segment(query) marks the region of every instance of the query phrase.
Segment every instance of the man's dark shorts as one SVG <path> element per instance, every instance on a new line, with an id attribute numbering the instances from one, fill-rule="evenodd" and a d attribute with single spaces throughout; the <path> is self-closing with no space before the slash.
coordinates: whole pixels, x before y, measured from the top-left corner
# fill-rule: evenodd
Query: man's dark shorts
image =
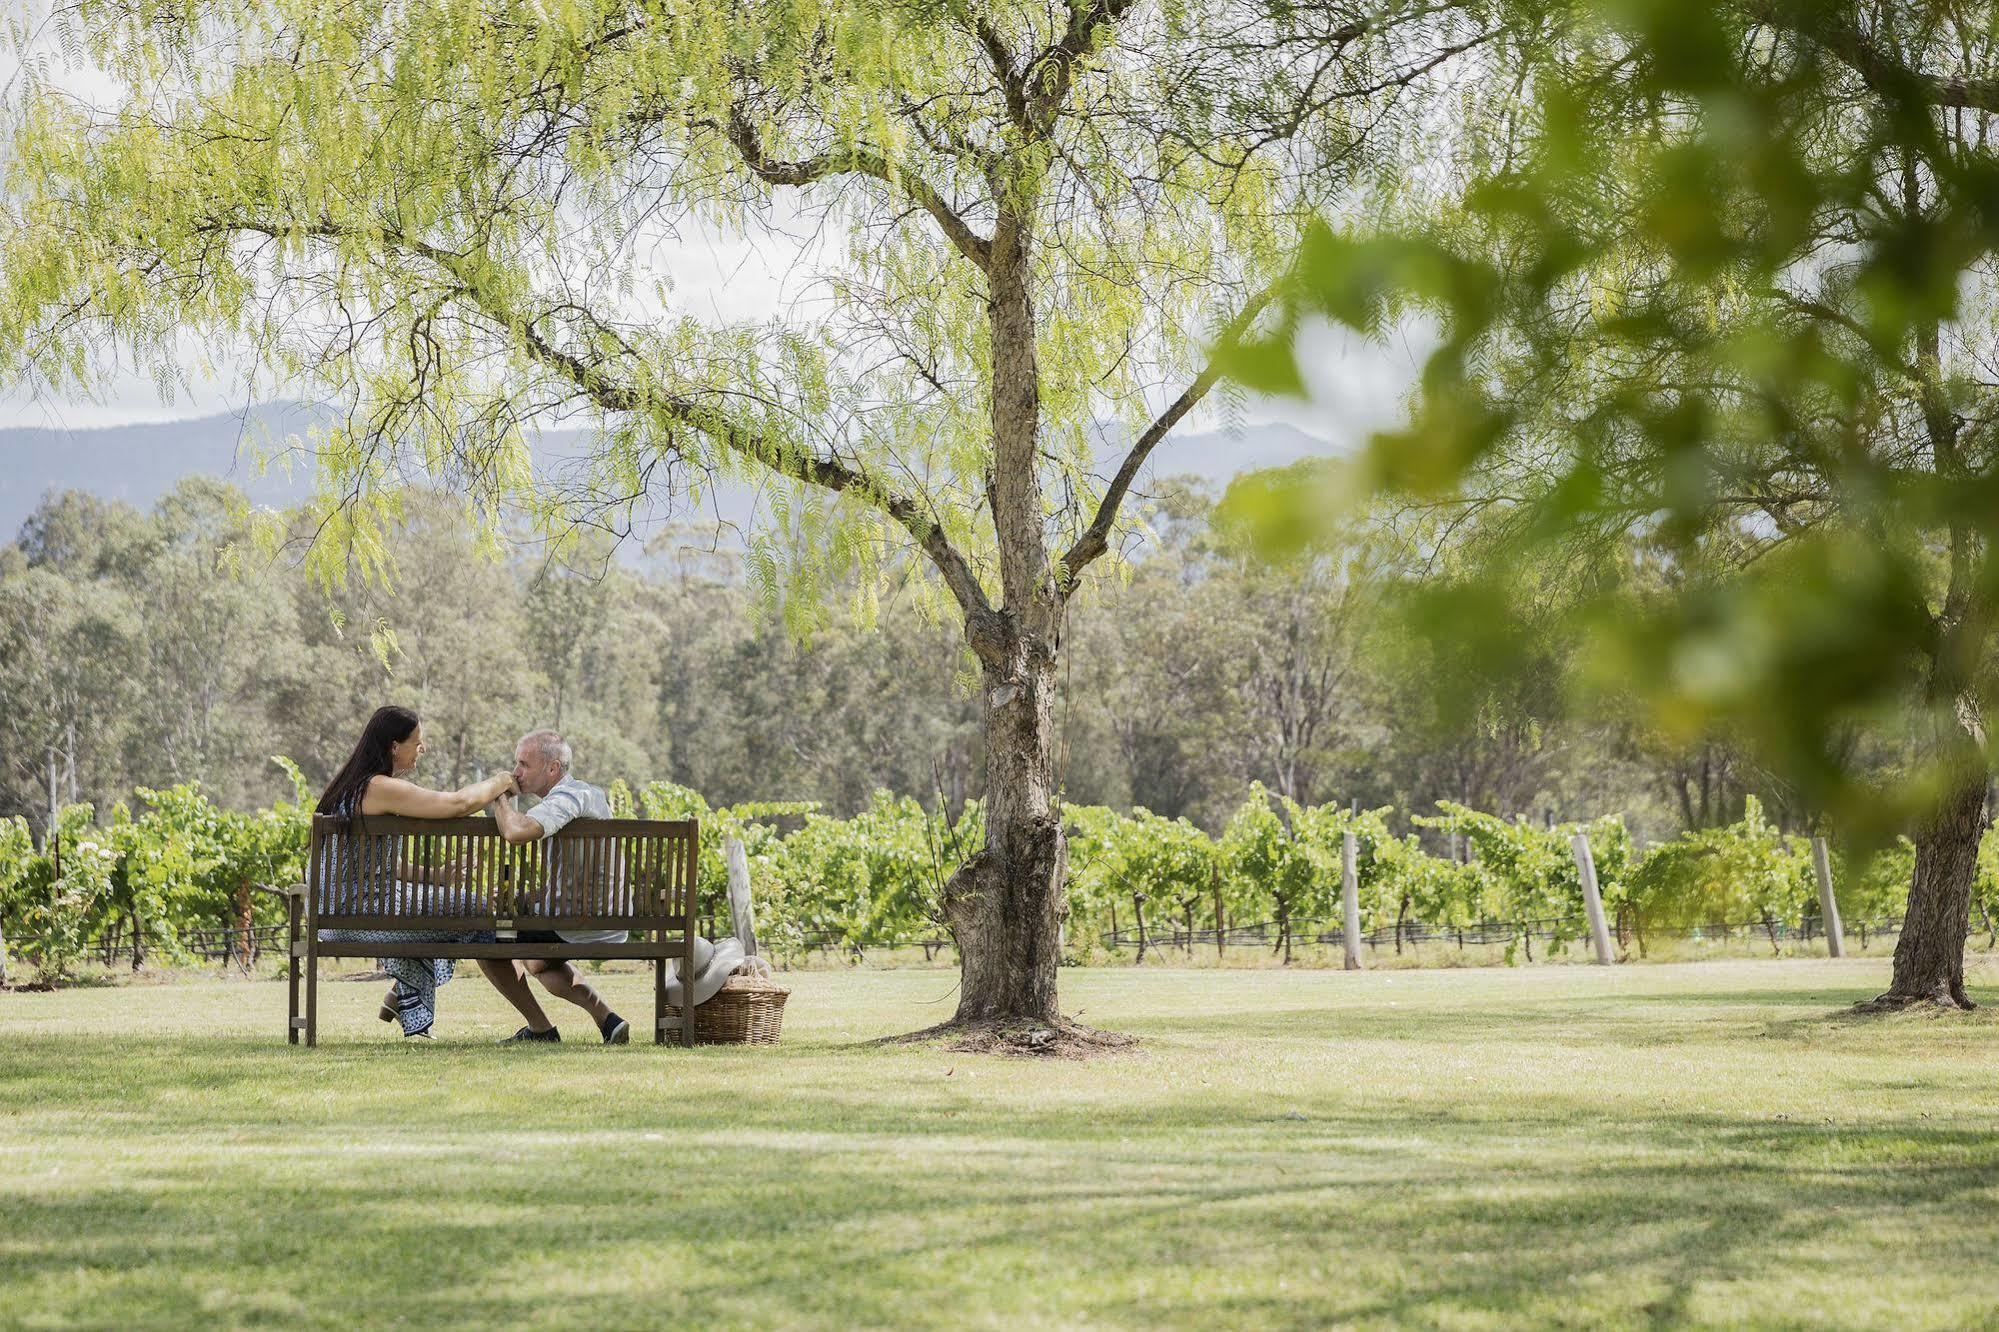
<path id="1" fill-rule="evenodd" d="M 534 944 L 557 944 L 567 942 L 557 932 L 550 930 L 530 930 L 517 930 L 514 942 Z M 569 965 L 568 961 L 564 959 L 533 959 L 548 965 Z"/>

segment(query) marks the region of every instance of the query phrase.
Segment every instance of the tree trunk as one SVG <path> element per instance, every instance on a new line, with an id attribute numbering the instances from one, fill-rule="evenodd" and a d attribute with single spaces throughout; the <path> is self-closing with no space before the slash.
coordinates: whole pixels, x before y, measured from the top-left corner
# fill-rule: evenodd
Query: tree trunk
<path id="1" fill-rule="evenodd" d="M 1057 686 L 1052 644 L 1028 640 L 985 671 L 983 696 L 988 775 L 985 845 L 951 876 L 944 891 L 945 917 L 961 957 L 960 1001 L 953 1021 L 960 1024 L 1014 1021 L 1056 1023 L 1060 925 L 1065 914 L 1066 843 L 1053 789 L 1053 705 Z"/>
<path id="2" fill-rule="evenodd" d="M 1917 832 L 1915 869 L 1906 913 L 1896 949 L 1890 989 L 1875 1002 L 1888 1007 L 1924 1002 L 1965 1010 L 1974 1006 L 1964 992 L 1964 952 L 1969 926 L 1969 906 L 1978 850 L 1985 828 L 1985 773 L 1981 771 L 1960 781 Z"/>

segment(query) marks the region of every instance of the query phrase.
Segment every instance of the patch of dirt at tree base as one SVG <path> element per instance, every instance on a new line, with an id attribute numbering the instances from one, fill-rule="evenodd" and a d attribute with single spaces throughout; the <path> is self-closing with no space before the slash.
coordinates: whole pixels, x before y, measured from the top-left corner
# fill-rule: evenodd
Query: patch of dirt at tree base
<path id="1" fill-rule="evenodd" d="M 1087 1027 L 1064 1019 L 1053 1023 L 1019 1018 L 967 1023 L 949 1022 L 935 1027 L 884 1039 L 880 1044 L 891 1045 L 940 1042 L 943 1049 L 954 1052 L 1034 1058 L 1090 1059 L 1137 1050 L 1137 1037 Z"/>
<path id="2" fill-rule="evenodd" d="M 1855 1017 L 1871 1017 L 1898 1014 L 1912 1014 L 1933 1017 L 1961 1014 L 1975 1010 L 1977 1005 L 1967 998 L 1962 1001 L 1935 996 L 1899 995 L 1890 993 L 1856 1003 L 1844 1013 Z"/>

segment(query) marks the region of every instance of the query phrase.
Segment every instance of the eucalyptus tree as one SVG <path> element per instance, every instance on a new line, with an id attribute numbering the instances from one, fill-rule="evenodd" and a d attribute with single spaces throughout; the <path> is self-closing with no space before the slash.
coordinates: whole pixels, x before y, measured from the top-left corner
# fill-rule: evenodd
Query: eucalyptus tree
<path id="1" fill-rule="evenodd" d="M 1418 308 L 1441 315 L 1440 340 L 1407 427 L 1378 437 L 1362 466 L 1368 490 L 1448 499 L 1480 512 L 1487 559 L 1451 593 L 1467 624 L 1492 623 L 1516 571 L 1566 561 L 1586 575 L 1567 584 L 1570 623 L 1586 633 L 1597 691 L 1632 697 L 1664 738 L 1690 744 L 1720 728 L 1742 739 L 1806 806 L 1877 836 L 1910 821 L 1918 853 L 1891 986 L 1880 1002 L 1969 1007 L 1962 976 L 1968 900 L 1986 815 L 1999 587 L 1999 251 L 1999 58 L 1992 5 L 1773 0 L 1694 6 L 1653 0 L 1525 5 L 1542 39 L 1519 65 L 1490 67 L 1494 85 L 1520 92 L 1507 114 L 1466 123 L 1458 158 L 1470 183 L 1432 223 L 1369 236 L 1323 234 L 1311 247 L 1312 307 L 1366 328 Z M 1894 745 L 1914 735 L 1922 755 L 1883 788 L 1854 774 L 1856 727 Z M 1296 376 L 1288 347 L 1251 348 L 1240 364 L 1252 381 Z M 1646 594 L 1632 577 L 1631 550 L 1675 573 L 1670 595 Z"/>
<path id="2" fill-rule="evenodd" d="M 712 0 L 81 1 L 54 18 L 116 93 L 87 104 L 31 77 L 10 111 L 0 365 L 70 391 L 93 383 L 112 344 L 171 378 L 195 341 L 230 344 L 275 388 L 344 404 L 343 424 L 321 442 L 316 568 L 372 559 L 399 483 L 414 475 L 454 484 L 494 520 L 524 504 L 548 527 L 566 518 L 535 482 L 527 439 L 548 418 L 602 427 L 578 487 L 611 523 L 629 498 L 739 473 L 768 479 L 790 544 L 761 539 L 752 550 L 764 587 L 795 620 L 810 621 L 816 584 L 856 568 L 891 581 L 923 563 L 936 607 L 957 619 L 976 661 L 988 763 L 986 841 L 951 877 L 943 905 L 964 959 L 959 1021 L 1054 1020 L 1064 855 L 1052 770 L 1051 715 L 1066 617 L 1088 569 L 1116 547 L 1132 487 L 1155 448 L 1215 385 L 1207 344 L 1264 316 L 1303 215 L 1375 173 L 1393 179 L 1400 108 L 1450 56 L 1493 35 L 1476 7 L 1365 0 L 1299 7 L 1116 0 L 728 3 Z M 815 279 L 782 319 L 706 317 L 676 295 L 674 235 L 769 234 L 778 222 L 814 232 L 795 266 Z M 1103 423 L 1119 443 L 1106 479 L 1092 474 Z"/>

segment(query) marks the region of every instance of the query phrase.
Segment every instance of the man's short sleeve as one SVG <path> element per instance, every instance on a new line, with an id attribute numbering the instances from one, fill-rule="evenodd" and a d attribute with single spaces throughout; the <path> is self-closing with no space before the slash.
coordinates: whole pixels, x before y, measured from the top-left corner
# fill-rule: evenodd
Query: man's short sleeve
<path id="1" fill-rule="evenodd" d="M 525 814 L 542 825 L 544 838 L 553 836 L 570 821 L 583 813 L 582 801 L 578 792 L 566 785 L 559 786 L 532 809 Z"/>

